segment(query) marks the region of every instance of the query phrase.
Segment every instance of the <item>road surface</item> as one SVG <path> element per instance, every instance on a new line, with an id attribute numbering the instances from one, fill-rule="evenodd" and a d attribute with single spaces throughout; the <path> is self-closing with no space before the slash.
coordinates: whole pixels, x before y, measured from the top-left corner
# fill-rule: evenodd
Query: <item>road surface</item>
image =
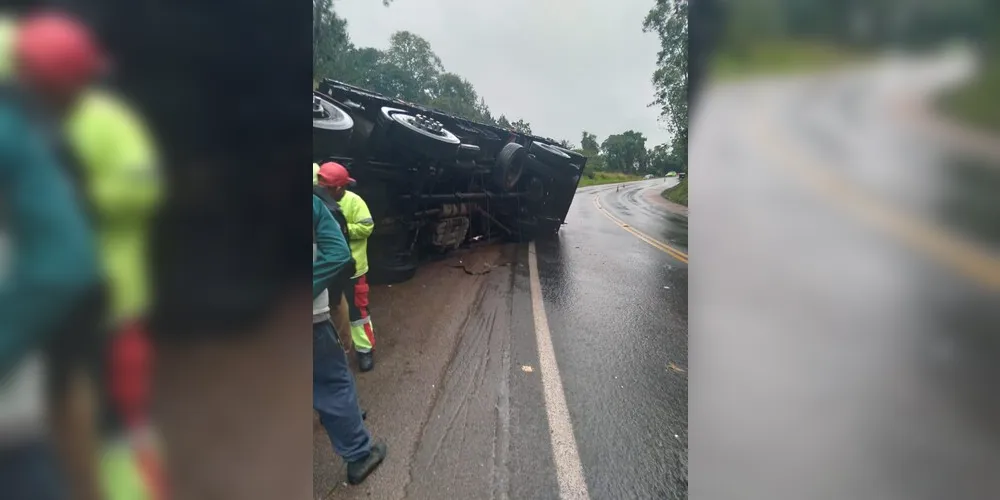
<path id="1" fill-rule="evenodd" d="M 617 186 L 602 186 L 580 189 L 559 236 L 529 245 L 492 246 L 466 252 L 421 268 L 414 281 L 373 289 L 371 310 L 377 334 L 376 370 L 356 377 L 372 433 L 390 443 L 389 457 L 381 469 L 360 487 L 346 486 L 343 464 L 334 457 L 323 429 L 314 425 L 314 487 L 316 498 L 357 499 L 541 499 L 574 498 L 609 499 L 687 498 L 687 225 L 658 194 L 677 181 L 661 179 Z"/>
<path id="2" fill-rule="evenodd" d="M 928 103 L 936 90 L 960 77 L 965 66 L 960 57 L 950 55 L 926 60 L 892 57 L 873 67 L 832 74 L 737 84 L 714 88 L 691 122 L 691 205 L 698 218 L 691 244 L 698 250 L 691 289 L 691 498 L 736 499 L 827 499 L 868 498 L 909 500 L 1000 498 L 1000 306 L 1000 260 L 998 256 L 1000 167 L 952 150 L 940 137 L 928 136 L 905 108 Z"/>

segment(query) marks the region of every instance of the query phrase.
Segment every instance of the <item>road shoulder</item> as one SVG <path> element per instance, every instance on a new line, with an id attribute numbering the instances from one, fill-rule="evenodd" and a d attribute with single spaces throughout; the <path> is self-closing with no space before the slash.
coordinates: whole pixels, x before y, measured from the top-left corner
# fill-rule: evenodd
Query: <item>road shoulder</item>
<path id="1" fill-rule="evenodd" d="M 647 201 L 655 205 L 660 206 L 669 211 L 677 215 L 688 217 L 689 213 L 689 207 L 675 203 L 664 198 L 661 194 L 663 190 L 658 187 L 647 189 L 645 190 L 644 195 Z"/>

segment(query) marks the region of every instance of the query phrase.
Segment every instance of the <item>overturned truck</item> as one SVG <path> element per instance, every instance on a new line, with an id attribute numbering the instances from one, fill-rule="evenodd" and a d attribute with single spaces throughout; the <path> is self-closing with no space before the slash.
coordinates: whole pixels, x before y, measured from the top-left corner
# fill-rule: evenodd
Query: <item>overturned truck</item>
<path id="1" fill-rule="evenodd" d="M 555 141 L 464 119 L 444 112 L 405 102 L 333 80 L 323 80 L 313 92 L 313 156 L 315 162 L 336 161 L 346 166 L 358 185 L 352 189 L 366 200 L 376 225 L 369 242 L 370 281 L 388 284 L 411 279 L 420 260 L 471 244 L 502 239 L 524 241 L 556 233 L 564 222 L 587 158 L 557 145 Z"/>

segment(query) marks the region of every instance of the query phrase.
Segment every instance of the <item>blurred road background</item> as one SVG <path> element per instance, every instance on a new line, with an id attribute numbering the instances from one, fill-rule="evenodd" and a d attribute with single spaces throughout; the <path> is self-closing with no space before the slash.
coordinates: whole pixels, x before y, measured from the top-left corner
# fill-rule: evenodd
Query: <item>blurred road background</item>
<path id="1" fill-rule="evenodd" d="M 315 425 L 314 489 L 316 498 L 438 499 L 559 498 L 560 479 L 572 485 L 561 464 L 568 459 L 553 452 L 552 435 L 560 436 L 559 424 L 568 422 L 575 442 L 571 461 L 579 464 L 589 499 L 687 498 L 687 224 L 683 209 L 667 202 L 659 193 L 678 182 L 661 178 L 643 182 L 585 188 L 578 191 L 566 225 L 556 238 L 529 245 L 485 246 L 421 268 L 414 281 L 372 290 L 373 317 L 380 331 L 376 370 L 356 376 L 371 430 L 390 444 L 390 455 L 383 467 L 360 487 L 345 487 L 343 465 L 335 458 L 323 429 Z M 557 369 L 569 418 L 563 422 L 546 399 L 545 369 Z M 552 360 L 539 352 L 538 335 L 551 339 Z M 538 303 L 543 306 L 546 332 L 540 332 L 533 316 Z"/>
<path id="2" fill-rule="evenodd" d="M 717 84 L 708 91 L 698 114 L 692 117 L 692 209 L 697 213 L 691 244 L 698 256 L 691 290 L 692 362 L 691 440 L 694 444 L 691 498 L 869 498 L 892 499 L 998 498 L 1000 490 L 1000 395 L 997 391 L 1000 313 L 1000 256 L 998 249 L 1000 168 L 987 151 L 956 147 L 955 136 L 943 133 L 935 99 L 972 77 L 975 62 L 968 51 L 953 48 L 919 56 L 888 52 L 862 64 L 799 76 L 773 77 Z"/>

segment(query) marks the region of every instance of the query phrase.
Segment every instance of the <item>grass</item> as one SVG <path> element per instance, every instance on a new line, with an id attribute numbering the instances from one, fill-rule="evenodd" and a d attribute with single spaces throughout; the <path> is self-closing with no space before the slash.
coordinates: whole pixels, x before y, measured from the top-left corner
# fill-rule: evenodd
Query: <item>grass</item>
<path id="1" fill-rule="evenodd" d="M 630 182 L 635 181 L 642 180 L 642 176 L 613 172 L 595 172 L 594 178 L 591 178 L 585 175 L 580 181 L 579 187 L 583 187 L 606 184 Z"/>
<path id="2" fill-rule="evenodd" d="M 679 184 L 666 189 L 660 194 L 667 200 L 684 206 L 688 206 L 688 179 L 686 178 L 681 180 Z"/>
<path id="3" fill-rule="evenodd" d="M 822 42 L 804 41 L 795 42 L 786 41 L 763 43 L 751 46 L 737 54 L 733 51 L 725 51 L 716 56 L 711 66 L 711 76 L 713 80 L 731 80 L 757 76 L 783 75 L 820 72 L 844 67 L 844 66 L 870 60 L 873 54 Z"/>
<path id="4" fill-rule="evenodd" d="M 994 133 L 1000 133 L 1000 59 L 984 65 L 981 72 L 967 84 L 941 97 L 939 104 L 940 109 L 946 114 L 963 123 Z"/>

